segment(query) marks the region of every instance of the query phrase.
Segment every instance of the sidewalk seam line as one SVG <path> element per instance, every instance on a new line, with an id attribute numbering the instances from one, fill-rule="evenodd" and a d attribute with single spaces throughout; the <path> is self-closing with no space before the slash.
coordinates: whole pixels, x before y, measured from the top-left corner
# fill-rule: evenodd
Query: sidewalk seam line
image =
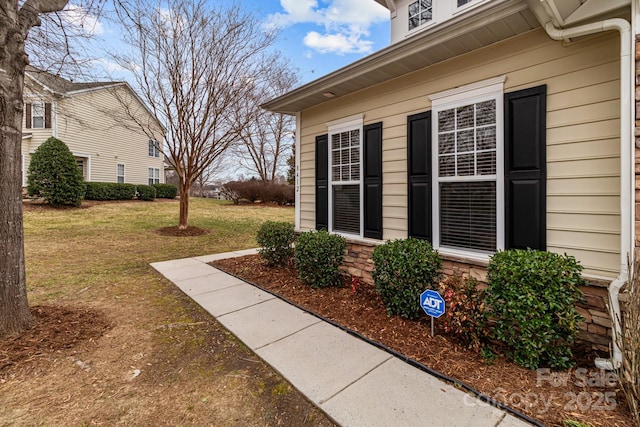
<path id="1" fill-rule="evenodd" d="M 322 320 L 318 319 L 316 319 L 317 321 L 302 328 L 278 339 L 269 343 L 263 345 L 252 350 L 254 351 L 254 352 L 262 349 L 268 346 L 279 342 L 300 332 L 311 327 L 312 326 L 316 325 L 319 323 L 323 322 Z"/>
<path id="2" fill-rule="evenodd" d="M 344 387 L 339 390 L 335 393 L 326 399 L 318 401 L 318 405 L 322 405 L 326 403 L 351 386 L 361 380 L 370 373 L 381 366 L 385 363 L 394 358 L 395 357 L 389 354 L 389 357 L 378 364 Z"/>
<path id="3" fill-rule="evenodd" d="M 502 414 L 501 418 L 495 423 L 494 427 L 499 427 L 499 426 L 505 419 L 507 415 L 506 412 L 502 411 L 501 410 Z"/>
<path id="4" fill-rule="evenodd" d="M 262 304 L 275 298 L 275 297 L 271 295 L 269 295 L 273 297 L 266 300 L 260 301 L 254 304 L 249 305 L 220 315 L 215 315 L 207 310 L 204 306 L 200 305 L 216 319 L 220 317 L 221 317 L 244 310 L 248 308 L 258 306 L 256 305 Z M 199 302 L 198 301 L 194 299 L 194 301 L 196 301 L 200 306 Z M 229 288 L 224 288 L 227 289 L 231 289 Z M 255 286 L 254 289 L 256 289 Z"/>
<path id="5" fill-rule="evenodd" d="M 194 297 L 221 291 L 233 288 L 245 284 L 244 281 L 243 283 L 239 283 L 235 284 L 222 288 L 208 291 L 199 293 L 197 294 L 193 294 L 190 298 L 195 299 Z M 181 289 L 179 285 L 175 284 L 177 286 Z"/>

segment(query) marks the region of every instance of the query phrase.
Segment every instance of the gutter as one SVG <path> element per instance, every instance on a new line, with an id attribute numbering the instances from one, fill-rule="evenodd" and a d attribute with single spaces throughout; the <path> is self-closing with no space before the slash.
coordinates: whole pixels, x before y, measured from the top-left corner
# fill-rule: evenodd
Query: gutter
<path id="1" fill-rule="evenodd" d="M 630 88 L 628 83 L 632 81 L 633 64 L 632 60 L 631 25 L 626 19 L 615 18 L 564 29 L 557 28 L 552 17 L 555 15 L 546 0 L 540 0 L 545 10 L 547 22 L 543 25 L 549 37 L 555 40 L 563 40 L 608 31 L 618 31 L 620 35 L 620 182 L 620 210 L 621 222 L 620 245 L 620 271 L 618 277 L 612 281 L 608 287 L 609 299 L 609 311 L 613 325 L 612 348 L 612 355 L 610 359 L 596 358 L 595 363 L 598 368 L 610 370 L 619 368 L 622 363 L 622 353 L 618 343 L 622 335 L 621 324 L 621 313 L 619 299 L 620 290 L 629 279 L 628 258 L 632 251 L 632 234 L 634 230 L 631 209 L 633 197 L 632 169 L 633 149 L 633 128 L 631 104 L 631 94 L 635 88 Z"/>

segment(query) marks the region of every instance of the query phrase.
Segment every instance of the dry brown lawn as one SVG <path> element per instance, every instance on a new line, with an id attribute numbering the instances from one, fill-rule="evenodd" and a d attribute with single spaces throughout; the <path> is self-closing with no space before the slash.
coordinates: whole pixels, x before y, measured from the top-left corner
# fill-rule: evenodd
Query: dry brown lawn
<path id="1" fill-rule="evenodd" d="M 293 209 L 267 206 L 234 206 L 216 201 L 193 199 L 191 205 L 190 224 L 210 232 L 199 236 L 175 237 L 161 235 L 157 229 L 176 225 L 178 201 L 95 203 L 76 209 L 57 210 L 38 205 L 25 204 L 25 228 L 28 292 L 31 305 L 38 314 L 40 333 L 36 329 L 18 340 L 4 340 L 0 350 L 0 425 L 79 425 L 140 425 L 223 426 L 332 425 L 331 421 L 198 306 L 150 267 L 151 262 L 255 247 L 254 235 L 260 224 L 267 220 L 293 220 Z"/>

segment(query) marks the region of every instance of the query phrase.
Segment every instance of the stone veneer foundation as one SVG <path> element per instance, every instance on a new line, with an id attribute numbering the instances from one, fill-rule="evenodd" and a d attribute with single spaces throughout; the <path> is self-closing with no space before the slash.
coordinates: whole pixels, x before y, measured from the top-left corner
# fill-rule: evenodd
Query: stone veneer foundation
<path id="1" fill-rule="evenodd" d="M 590 344 L 594 348 L 608 355 L 612 334 L 611 329 L 612 325 L 610 316 L 608 312 L 608 294 L 607 290 L 608 282 L 589 281 L 586 285 L 581 287 L 584 297 L 584 302 L 578 305 L 578 311 L 585 320 L 580 326 L 579 339 Z M 373 284 L 372 273 L 374 266 L 371 256 L 377 244 L 358 241 L 348 241 L 347 253 L 342 266 L 342 270 L 349 275 L 360 278 L 364 282 Z M 473 277 L 481 284 L 486 284 L 487 270 L 487 265 L 473 261 L 446 257 L 442 257 L 442 272 L 448 276 Z"/>

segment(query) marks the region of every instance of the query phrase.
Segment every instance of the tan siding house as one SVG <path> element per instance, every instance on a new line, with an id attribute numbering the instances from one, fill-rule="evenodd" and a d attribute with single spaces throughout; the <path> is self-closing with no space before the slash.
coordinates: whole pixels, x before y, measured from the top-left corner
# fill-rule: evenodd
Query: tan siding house
<path id="1" fill-rule="evenodd" d="M 40 144 L 52 136 L 64 141 L 74 155 L 86 181 L 103 182 L 116 182 L 136 184 L 164 183 L 164 160 L 162 152 L 163 128 L 126 82 L 107 82 L 75 83 L 36 69 L 29 69 L 26 74 L 25 85 L 25 111 L 23 122 L 22 152 L 24 177 L 22 184 L 26 185 L 26 176 L 31 156 Z"/>
<path id="2" fill-rule="evenodd" d="M 626 259 L 634 250 L 634 105 L 629 101 L 635 89 L 632 60 L 635 56 L 634 30 L 636 19 L 636 1 L 519 0 L 421 1 L 411 0 L 375 0 L 390 10 L 392 45 L 342 69 L 296 89 L 263 105 L 269 110 L 297 115 L 296 228 L 301 231 L 323 228 L 347 236 L 355 261 L 347 266 L 350 273 L 371 280 L 366 261 L 374 246 L 389 239 L 416 237 L 429 240 L 444 259 L 445 273 L 471 274 L 483 281 L 488 258 L 497 250 L 528 247 L 573 255 L 580 261 L 592 286 L 585 290 L 605 302 L 627 278 Z M 605 346 L 609 338 L 588 333 L 585 325 L 584 336 Z"/>

